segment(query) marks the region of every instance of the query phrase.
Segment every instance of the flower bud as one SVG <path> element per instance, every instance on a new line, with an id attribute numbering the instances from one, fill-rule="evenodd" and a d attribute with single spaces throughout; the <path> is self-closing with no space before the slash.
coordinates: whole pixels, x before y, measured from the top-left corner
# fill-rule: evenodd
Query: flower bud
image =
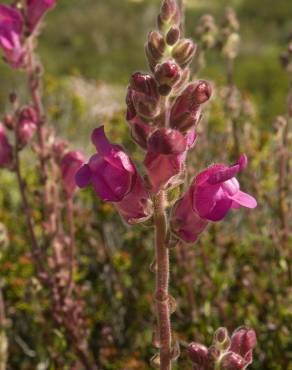
<path id="1" fill-rule="evenodd" d="M 185 137 L 179 132 L 180 131 L 164 128 L 160 128 L 153 133 L 148 140 L 148 150 L 154 153 L 167 154 L 165 155 L 172 154 L 179 154 L 185 151 L 187 145 Z"/>
<path id="2" fill-rule="evenodd" d="M 223 327 L 217 329 L 214 335 L 214 345 L 220 349 L 226 350 L 229 348 L 230 344 L 230 340 L 227 329 Z"/>
<path id="3" fill-rule="evenodd" d="M 160 86 L 159 88 L 159 92 L 163 95 L 167 95 L 170 91 L 172 86 L 179 80 L 180 76 L 180 70 L 178 66 L 175 62 L 167 61 L 157 66 L 155 70 L 155 78 Z M 161 86 L 166 86 L 166 88 L 161 89 Z"/>
<path id="4" fill-rule="evenodd" d="M 240 38 L 239 34 L 235 33 L 233 33 L 229 35 L 224 46 L 222 50 L 222 53 L 225 58 L 232 59 L 236 58 L 238 56 L 240 44 Z"/>
<path id="5" fill-rule="evenodd" d="M 192 40 L 186 39 L 181 39 L 175 46 L 172 52 L 172 55 L 177 62 L 178 62 L 181 67 L 185 67 L 188 63 L 190 63 L 195 53 L 196 49 L 197 46 L 194 44 Z"/>
<path id="6" fill-rule="evenodd" d="M 153 118 L 159 114 L 159 97 L 158 90 L 156 82 L 152 76 L 147 74 L 142 74 L 138 72 L 131 77 L 131 79 L 127 97 L 128 111 L 127 115 L 127 119 L 132 119 L 135 113 L 145 119 L 149 119 Z"/>
<path id="7" fill-rule="evenodd" d="M 255 330 L 243 327 L 241 328 L 240 328 L 234 332 L 231 338 L 231 342 L 230 351 L 232 351 L 244 357 L 255 347 L 257 342 Z"/>
<path id="8" fill-rule="evenodd" d="M 165 43 L 163 38 L 161 34 L 157 31 L 151 31 L 148 36 L 148 41 L 147 46 L 150 54 L 153 60 L 159 61 L 163 55 L 165 48 Z"/>
<path id="9" fill-rule="evenodd" d="M 176 128 L 182 131 L 186 131 L 191 127 L 197 124 L 201 116 L 201 104 L 205 102 L 210 98 L 211 94 L 211 89 L 210 84 L 206 81 L 198 81 L 197 83 L 193 83 L 189 84 L 175 102 L 171 110 L 170 119 L 170 125 L 172 128 Z"/>
<path id="10" fill-rule="evenodd" d="M 204 345 L 197 343 L 193 343 L 195 342 L 191 343 L 190 343 L 188 347 L 188 354 L 191 360 L 191 361 L 200 366 L 205 366 L 208 360 L 208 349 Z"/>
<path id="11" fill-rule="evenodd" d="M 171 27 L 166 36 L 166 40 L 167 44 L 171 46 L 175 45 L 178 41 L 180 37 L 180 30 L 178 26 L 175 25 Z"/>
<path id="12" fill-rule="evenodd" d="M 153 127 L 148 124 L 143 122 L 139 117 L 136 117 L 136 118 L 130 121 L 129 122 L 131 133 L 131 135 L 134 141 L 142 148 L 146 150 L 147 148 L 147 140 L 149 136 L 153 129 Z"/>
<path id="13" fill-rule="evenodd" d="M 245 368 L 246 364 L 245 360 L 239 355 L 235 353 L 231 352 L 227 352 L 222 359 L 220 363 L 220 370 L 240 370 Z"/>
<path id="14" fill-rule="evenodd" d="M 62 159 L 61 164 L 61 168 L 64 191 L 68 197 L 72 197 L 74 194 L 75 190 L 77 186 L 76 184 L 75 177 L 77 172 L 83 164 L 84 162 L 84 157 L 82 153 L 78 151 L 69 151 Z"/>
<path id="15" fill-rule="evenodd" d="M 0 168 L 9 168 L 12 166 L 13 156 L 13 151 L 12 147 L 9 142 L 8 139 L 4 126 L 0 123 Z"/>
<path id="16" fill-rule="evenodd" d="M 160 14 L 160 20 L 165 23 L 169 23 L 171 20 L 175 19 L 177 20 L 179 10 L 178 9 L 177 5 L 176 0 L 164 0 L 161 7 Z"/>
<path id="17" fill-rule="evenodd" d="M 36 112 L 34 108 L 30 106 L 23 108 L 20 114 L 19 119 L 17 123 L 17 127 L 18 141 L 20 145 L 21 146 L 25 146 L 31 139 L 35 133 L 37 128 L 38 122 L 38 117 Z"/>

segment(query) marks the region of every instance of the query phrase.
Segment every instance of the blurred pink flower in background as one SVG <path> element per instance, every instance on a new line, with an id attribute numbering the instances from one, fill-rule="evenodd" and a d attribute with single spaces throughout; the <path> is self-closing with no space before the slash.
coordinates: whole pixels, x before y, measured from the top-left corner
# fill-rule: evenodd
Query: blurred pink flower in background
<path id="1" fill-rule="evenodd" d="M 8 168 L 12 165 L 13 157 L 13 151 L 12 147 L 9 143 L 7 136 L 6 131 L 3 125 L 0 122 L 0 167 L 3 168 Z"/>
<path id="2" fill-rule="evenodd" d="M 61 169 L 63 182 L 63 186 L 67 196 L 72 197 L 73 196 L 76 189 L 76 184 L 75 177 L 77 172 L 83 164 L 84 162 L 84 157 L 82 153 L 78 151 L 71 151 L 67 153 L 66 153 L 62 159 L 61 164 Z"/>

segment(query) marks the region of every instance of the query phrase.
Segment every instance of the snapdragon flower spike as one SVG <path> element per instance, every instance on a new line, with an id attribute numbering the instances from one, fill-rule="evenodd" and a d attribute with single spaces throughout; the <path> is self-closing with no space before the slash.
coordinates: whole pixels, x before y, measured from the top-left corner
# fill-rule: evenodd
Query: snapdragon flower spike
<path id="1" fill-rule="evenodd" d="M 103 126 L 94 130 L 92 136 L 92 142 L 96 147 L 97 153 L 91 157 L 88 163 L 83 165 L 76 173 L 76 182 L 80 189 L 92 184 L 97 195 L 104 201 L 114 202 L 122 217 L 129 223 L 134 223 L 141 222 L 150 217 L 152 212 L 150 198 L 144 186 L 143 181 L 135 166 L 129 157 L 119 145 L 111 144 L 106 137 Z"/>
<path id="2" fill-rule="evenodd" d="M 36 29 L 44 15 L 47 11 L 53 8 L 56 4 L 56 0 L 27 0 L 27 25 L 30 33 L 31 33 Z"/>
<path id="3" fill-rule="evenodd" d="M 189 84 L 177 99 L 174 104 L 171 110 L 170 117 L 170 127 L 175 128 L 183 132 L 184 132 L 195 126 L 198 123 L 201 116 L 201 105 L 209 100 L 212 92 L 210 84 L 206 81 L 198 81 L 198 82 Z"/>
<path id="4" fill-rule="evenodd" d="M 30 142 L 36 131 L 38 123 L 38 117 L 36 112 L 34 108 L 30 106 L 23 108 L 21 112 L 17 123 L 17 127 L 18 141 L 20 145 L 20 146 L 24 146 Z"/>
<path id="5" fill-rule="evenodd" d="M 61 162 L 61 171 L 63 183 L 64 190 L 66 194 L 66 196 L 70 198 L 74 195 L 76 188 L 76 184 L 75 177 L 77 172 L 83 164 L 84 162 L 84 155 L 79 151 L 71 151 L 67 153 L 66 153 L 62 159 Z"/>
<path id="6" fill-rule="evenodd" d="M 0 168 L 9 168 L 12 166 L 13 158 L 13 149 L 8 140 L 8 139 L 5 128 L 0 122 Z"/>
<path id="7" fill-rule="evenodd" d="M 0 46 L 3 51 L 5 61 L 13 68 L 19 68 L 23 66 L 25 57 L 25 52 L 24 48 L 22 44 L 22 34 L 24 22 L 21 13 L 13 7 L 0 4 Z"/>
<path id="8" fill-rule="evenodd" d="M 194 130 L 190 130 L 185 136 L 186 137 L 181 136 L 179 132 L 175 130 L 163 129 L 158 129 L 148 141 L 148 150 L 145 157 L 144 162 L 152 189 L 150 190 L 155 194 L 160 190 L 167 187 L 171 187 L 177 185 L 181 182 L 181 176 L 185 168 L 185 163 L 187 152 L 190 149 L 194 146 L 196 138 L 196 134 Z"/>
<path id="9" fill-rule="evenodd" d="M 229 167 L 223 164 L 216 164 L 201 172 L 193 181 L 189 189 L 186 193 L 176 204 L 173 211 L 171 221 L 173 232 L 179 237 L 187 242 L 195 242 L 207 226 L 209 221 L 219 221 L 223 219 L 231 208 L 237 209 L 241 206 L 249 208 L 255 208 L 257 204 L 256 200 L 248 194 L 241 191 L 239 183 L 235 176 L 247 166 L 247 159 L 245 155 L 241 155 L 238 162 Z"/>

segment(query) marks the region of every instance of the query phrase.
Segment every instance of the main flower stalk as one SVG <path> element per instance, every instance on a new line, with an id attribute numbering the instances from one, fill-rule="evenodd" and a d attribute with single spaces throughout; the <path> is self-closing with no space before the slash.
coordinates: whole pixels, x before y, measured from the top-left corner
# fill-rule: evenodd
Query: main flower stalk
<path id="1" fill-rule="evenodd" d="M 160 347 L 160 370 L 167 370 L 171 369 L 171 325 L 170 318 L 169 295 L 169 252 L 167 238 L 167 218 L 165 209 L 166 201 L 166 195 L 164 191 L 160 191 L 154 198 L 154 212 L 155 234 L 156 271 L 156 287 L 155 296 L 157 316 L 157 324 Z"/>

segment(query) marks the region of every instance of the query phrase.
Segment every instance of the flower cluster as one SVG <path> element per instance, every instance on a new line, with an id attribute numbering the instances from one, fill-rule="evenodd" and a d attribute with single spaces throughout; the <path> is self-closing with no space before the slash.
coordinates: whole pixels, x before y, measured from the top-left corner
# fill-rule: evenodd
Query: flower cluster
<path id="1" fill-rule="evenodd" d="M 11 6 L 0 4 L 0 47 L 3 52 L 5 61 L 10 64 L 11 67 L 16 68 L 24 67 L 26 63 L 26 46 L 25 48 L 26 37 L 30 35 L 36 31 L 45 12 L 55 6 L 56 0 L 26 0 L 24 3 L 24 7 Z"/>
<path id="2" fill-rule="evenodd" d="M 226 329 L 224 328 L 220 328 L 215 332 L 212 346 L 208 348 L 201 344 L 192 342 L 188 347 L 188 353 L 193 365 L 193 370 L 211 370 L 215 369 L 226 370 L 242 370 L 247 368 L 250 363 L 251 365 L 253 358 L 253 350 L 257 342 L 256 335 L 253 329 L 250 329 L 245 327 L 241 327 L 234 332 L 230 338 Z"/>
<path id="3" fill-rule="evenodd" d="M 182 184 L 185 179 L 185 164 L 188 151 L 193 148 L 197 138 L 196 128 L 202 116 L 202 106 L 211 98 L 212 90 L 209 82 L 201 80 L 189 83 L 189 65 L 196 51 L 196 45 L 190 40 L 182 37 L 180 26 L 180 12 L 175 0 L 164 0 L 158 18 L 158 29 L 149 33 L 145 49 L 151 73 L 134 73 L 130 80 L 126 97 L 127 109 L 126 117 L 133 140 L 145 151 L 144 166 L 148 176 L 143 179 L 130 158 L 120 146 L 108 143 L 102 127 L 96 129 L 91 136 L 97 152 L 77 173 L 76 180 L 79 187 L 83 188 L 91 184 L 100 198 L 105 201 L 113 202 L 126 222 L 131 223 L 143 222 L 151 217 L 153 212 L 152 198 L 161 191 L 167 191 Z M 230 167 L 220 164 L 213 165 L 198 175 L 181 199 L 176 203 L 171 215 L 171 231 L 177 237 L 187 242 L 195 242 L 210 221 L 221 221 L 231 208 L 236 209 L 242 205 L 251 208 L 256 206 L 256 200 L 241 190 L 235 175 L 247 166 L 247 157 L 243 154 L 237 163 Z"/>

